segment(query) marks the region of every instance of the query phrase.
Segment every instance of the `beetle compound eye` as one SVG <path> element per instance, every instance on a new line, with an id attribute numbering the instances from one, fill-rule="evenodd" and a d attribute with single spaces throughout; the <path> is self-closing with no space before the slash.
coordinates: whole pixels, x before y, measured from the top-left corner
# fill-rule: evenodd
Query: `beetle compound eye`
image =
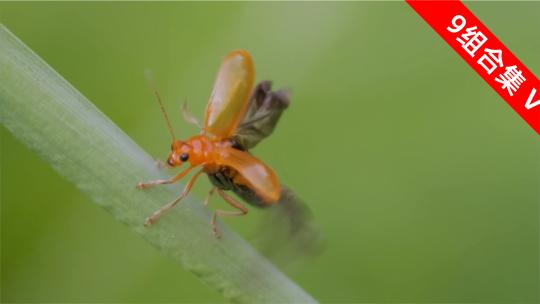
<path id="1" fill-rule="evenodd" d="M 183 153 L 180 155 L 180 159 L 182 162 L 186 162 L 188 160 L 189 156 L 187 153 Z"/>

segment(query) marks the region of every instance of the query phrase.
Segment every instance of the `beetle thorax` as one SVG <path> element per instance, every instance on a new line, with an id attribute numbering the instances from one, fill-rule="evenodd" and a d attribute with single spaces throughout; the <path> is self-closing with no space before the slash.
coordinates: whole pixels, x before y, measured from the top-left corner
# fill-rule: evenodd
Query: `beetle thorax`
<path id="1" fill-rule="evenodd" d="M 202 135 L 198 135 L 191 138 L 186 142 L 189 147 L 189 161 L 191 165 L 197 165 L 212 162 L 215 152 L 216 148 L 214 142 L 206 136 Z"/>

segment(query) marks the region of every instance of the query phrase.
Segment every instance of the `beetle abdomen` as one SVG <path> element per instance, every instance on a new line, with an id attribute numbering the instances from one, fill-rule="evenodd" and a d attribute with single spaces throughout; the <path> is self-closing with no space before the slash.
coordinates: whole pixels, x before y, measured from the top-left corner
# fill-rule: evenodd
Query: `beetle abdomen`
<path id="1" fill-rule="evenodd" d="M 244 201 L 249 204 L 256 207 L 263 208 L 271 205 L 264 201 L 262 197 L 258 196 L 253 190 L 248 187 L 243 185 L 237 184 L 233 181 L 233 177 L 237 174 L 232 168 L 223 167 L 220 171 L 211 174 L 207 174 L 210 181 L 214 186 L 220 189 L 228 191 L 231 190 L 239 197 Z"/>
<path id="2" fill-rule="evenodd" d="M 214 186 L 222 190 L 233 190 L 234 188 L 234 183 L 225 170 L 222 170 L 212 174 L 207 174 L 210 181 Z"/>
<path id="3" fill-rule="evenodd" d="M 270 206 L 273 204 L 267 204 L 262 197 L 257 195 L 255 191 L 254 191 L 248 187 L 242 185 L 236 184 L 234 184 L 234 186 L 233 190 L 235 194 L 251 205 L 256 206 L 254 207 L 265 208 Z"/>

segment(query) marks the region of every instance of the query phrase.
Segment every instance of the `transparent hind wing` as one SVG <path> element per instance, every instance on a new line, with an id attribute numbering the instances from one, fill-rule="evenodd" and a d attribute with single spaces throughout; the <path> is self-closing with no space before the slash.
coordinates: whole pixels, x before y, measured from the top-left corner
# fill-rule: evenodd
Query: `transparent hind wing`
<path id="1" fill-rule="evenodd" d="M 251 96 L 246 114 L 236 130 L 233 138 L 243 149 L 248 150 L 254 147 L 262 140 L 270 135 L 276 126 L 283 112 L 289 106 L 289 93 L 285 90 L 271 91 L 272 82 L 267 80 L 261 82 L 255 87 Z"/>
<path id="2" fill-rule="evenodd" d="M 281 193 L 279 202 L 265 209 L 261 225 L 254 237 L 254 241 L 257 247 L 262 253 L 280 266 L 284 266 L 298 260 L 304 256 L 315 256 L 322 252 L 324 248 L 324 240 L 321 232 L 318 226 L 313 222 L 313 215 L 307 204 L 296 195 L 292 190 L 281 184 Z"/>

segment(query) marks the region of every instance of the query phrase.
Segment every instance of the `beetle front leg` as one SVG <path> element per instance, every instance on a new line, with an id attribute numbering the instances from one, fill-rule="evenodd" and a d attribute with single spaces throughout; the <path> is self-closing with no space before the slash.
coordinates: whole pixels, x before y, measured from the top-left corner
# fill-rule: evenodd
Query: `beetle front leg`
<path id="1" fill-rule="evenodd" d="M 161 216 L 162 214 L 172 208 L 180 202 L 190 191 L 199 175 L 205 171 L 201 170 L 200 170 L 192 176 L 188 183 L 186 185 L 183 191 L 180 196 L 179 196 L 174 200 L 168 204 L 162 207 L 156 211 L 149 217 L 146 219 L 144 225 L 147 227 L 151 225 L 157 221 Z"/>
<path id="2" fill-rule="evenodd" d="M 175 182 L 181 179 L 189 173 L 194 167 L 190 166 L 175 176 L 171 178 L 167 179 L 162 179 L 151 181 L 145 183 L 141 182 L 136 185 L 136 188 L 141 189 L 146 189 L 156 185 L 165 184 L 170 184 Z"/>
<path id="3" fill-rule="evenodd" d="M 157 168 L 160 169 L 165 169 L 170 168 L 172 167 L 165 162 L 159 159 L 156 159 L 154 162 Z"/>

